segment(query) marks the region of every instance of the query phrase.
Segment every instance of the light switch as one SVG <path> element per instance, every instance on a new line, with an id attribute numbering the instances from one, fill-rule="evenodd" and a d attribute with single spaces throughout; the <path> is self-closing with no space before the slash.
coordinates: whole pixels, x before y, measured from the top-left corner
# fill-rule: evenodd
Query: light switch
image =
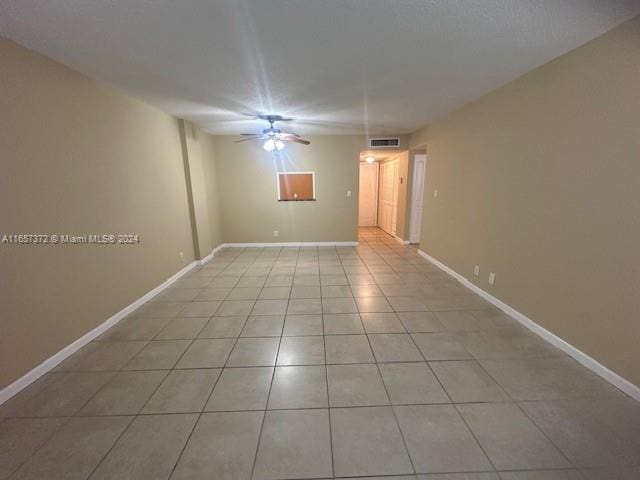
<path id="1" fill-rule="evenodd" d="M 490 285 L 494 285 L 495 283 L 495 274 L 494 272 L 490 272 L 488 278 L 488 282 Z"/>
<path id="2" fill-rule="evenodd" d="M 436 188 L 434 191 L 434 198 L 437 198 L 438 196 L 438 191 Z"/>
<path id="3" fill-rule="evenodd" d="M 347 192 L 347 197 L 351 197 L 351 192 L 349 189 Z"/>

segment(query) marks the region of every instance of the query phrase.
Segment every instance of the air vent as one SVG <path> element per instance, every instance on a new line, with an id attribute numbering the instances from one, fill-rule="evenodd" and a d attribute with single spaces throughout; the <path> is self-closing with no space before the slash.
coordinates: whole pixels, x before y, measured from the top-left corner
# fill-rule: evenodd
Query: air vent
<path id="1" fill-rule="evenodd" d="M 400 141 L 399 137 L 391 137 L 387 138 L 369 138 L 369 148 L 398 148 L 400 145 Z"/>

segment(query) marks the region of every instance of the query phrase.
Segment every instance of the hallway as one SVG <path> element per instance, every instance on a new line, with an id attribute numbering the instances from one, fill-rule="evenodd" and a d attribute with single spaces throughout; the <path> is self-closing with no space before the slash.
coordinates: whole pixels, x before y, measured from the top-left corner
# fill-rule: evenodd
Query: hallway
<path id="1" fill-rule="evenodd" d="M 469 291 L 418 255 L 415 247 L 404 246 L 377 228 L 362 228 L 359 233 L 359 247 L 226 248 L 200 268 L 194 270 L 0 408 L 0 479 L 117 479 L 168 479 L 205 478 L 228 479 L 283 479 L 394 476 L 420 480 L 640 479 L 640 405 Z M 448 473 L 475 472 L 457 476 L 423 475 Z"/>

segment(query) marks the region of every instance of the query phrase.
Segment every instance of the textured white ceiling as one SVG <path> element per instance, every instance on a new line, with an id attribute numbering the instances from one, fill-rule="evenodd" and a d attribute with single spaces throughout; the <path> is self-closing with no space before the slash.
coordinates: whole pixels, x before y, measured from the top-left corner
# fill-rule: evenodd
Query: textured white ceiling
<path id="1" fill-rule="evenodd" d="M 167 0 L 0 0 L 0 34 L 96 78 L 118 86 L 169 113 L 193 121 L 213 133 L 254 132 L 265 126 L 244 115 L 260 113 L 277 113 L 299 119 L 284 126 L 299 133 L 404 133 L 413 131 L 437 117 L 578 46 L 640 12 L 639 0 Z"/>

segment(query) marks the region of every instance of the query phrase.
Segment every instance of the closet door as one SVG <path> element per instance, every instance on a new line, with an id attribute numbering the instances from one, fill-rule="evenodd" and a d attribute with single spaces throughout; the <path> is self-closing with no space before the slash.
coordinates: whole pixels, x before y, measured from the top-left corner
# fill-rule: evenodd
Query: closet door
<path id="1" fill-rule="evenodd" d="M 382 163 L 380 169 L 380 185 L 379 208 L 379 227 L 391 235 L 395 235 L 397 219 L 397 203 L 398 189 L 397 184 L 398 160 Z"/>

